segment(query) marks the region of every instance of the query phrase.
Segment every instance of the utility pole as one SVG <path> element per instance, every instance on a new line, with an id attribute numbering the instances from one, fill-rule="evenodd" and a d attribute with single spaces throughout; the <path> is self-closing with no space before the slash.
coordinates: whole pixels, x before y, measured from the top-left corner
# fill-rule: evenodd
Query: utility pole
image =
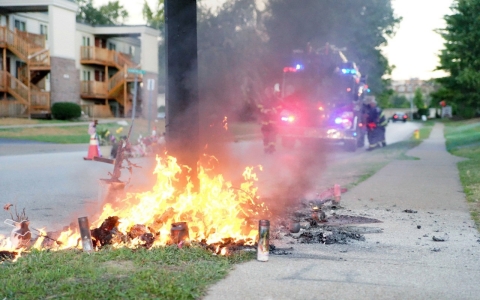
<path id="1" fill-rule="evenodd" d="M 196 167 L 200 156 L 199 135 L 199 109 L 198 86 L 197 39 L 197 7 L 196 0 L 165 0 L 166 53 L 167 69 L 166 96 L 166 140 L 168 153 L 176 157 L 180 165 L 187 165 L 192 169 L 191 177 L 196 183 L 197 179 Z"/>

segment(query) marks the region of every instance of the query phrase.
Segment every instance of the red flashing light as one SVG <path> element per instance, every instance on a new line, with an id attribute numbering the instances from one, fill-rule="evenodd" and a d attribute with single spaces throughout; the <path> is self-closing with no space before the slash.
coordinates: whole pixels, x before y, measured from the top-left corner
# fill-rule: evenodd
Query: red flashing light
<path id="1" fill-rule="evenodd" d="M 393 118 L 396 119 L 399 117 L 396 115 L 394 115 Z"/>
<path id="2" fill-rule="evenodd" d="M 298 70 L 296 68 L 292 67 L 285 67 L 283 70 L 284 73 L 293 72 L 297 72 Z"/>

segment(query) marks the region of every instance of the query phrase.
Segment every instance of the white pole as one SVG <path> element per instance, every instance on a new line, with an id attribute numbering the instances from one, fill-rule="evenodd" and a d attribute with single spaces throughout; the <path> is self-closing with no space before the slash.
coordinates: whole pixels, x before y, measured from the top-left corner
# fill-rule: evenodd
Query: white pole
<path id="1" fill-rule="evenodd" d="M 137 73 L 135 73 L 134 86 L 133 104 L 132 111 L 132 124 L 133 124 L 135 117 L 136 108 L 137 92 L 137 77 L 138 77 Z"/>
<path id="2" fill-rule="evenodd" d="M 411 120 L 413 120 L 413 97 L 411 97 L 410 100 L 410 108 L 411 116 Z"/>

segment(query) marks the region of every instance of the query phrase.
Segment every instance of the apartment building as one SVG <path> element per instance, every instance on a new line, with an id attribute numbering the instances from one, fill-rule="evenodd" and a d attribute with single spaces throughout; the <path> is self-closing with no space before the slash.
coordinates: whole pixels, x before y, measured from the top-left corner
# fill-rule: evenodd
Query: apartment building
<path id="1" fill-rule="evenodd" d="M 147 110 L 149 92 L 153 99 L 157 98 L 157 84 L 148 85 L 154 90 L 147 90 L 147 82 L 156 83 L 158 78 L 158 30 L 143 26 L 92 26 L 75 22 L 78 7 L 75 2 L 68 0 L 1 0 L 0 8 L 0 116 L 27 117 L 50 114 L 52 104 L 59 102 L 72 102 L 80 104 L 84 112 L 91 117 L 124 117 L 132 114 L 133 98 L 137 99 L 136 114 L 156 113 L 156 100 L 152 102 Z M 133 69 L 142 70 L 135 73 Z M 136 89 L 137 96 L 132 95 Z"/>
<path id="2" fill-rule="evenodd" d="M 409 100 L 413 99 L 416 90 L 419 89 L 421 90 L 424 99 L 429 99 L 429 95 L 437 89 L 433 81 L 427 81 L 416 78 L 412 78 L 408 80 L 392 80 L 391 86 L 395 93 L 401 96 L 405 96 Z"/>

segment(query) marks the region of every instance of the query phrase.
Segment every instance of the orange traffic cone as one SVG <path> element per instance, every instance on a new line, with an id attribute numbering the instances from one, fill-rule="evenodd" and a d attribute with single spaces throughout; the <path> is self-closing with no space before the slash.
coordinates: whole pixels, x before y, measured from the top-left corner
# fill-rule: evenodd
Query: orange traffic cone
<path id="1" fill-rule="evenodd" d="M 91 134 L 90 142 L 89 146 L 88 153 L 87 157 L 84 157 L 84 160 L 93 160 L 94 156 L 101 157 L 100 153 L 99 152 L 99 148 L 98 141 L 95 134 L 93 134 L 92 136 Z"/>

